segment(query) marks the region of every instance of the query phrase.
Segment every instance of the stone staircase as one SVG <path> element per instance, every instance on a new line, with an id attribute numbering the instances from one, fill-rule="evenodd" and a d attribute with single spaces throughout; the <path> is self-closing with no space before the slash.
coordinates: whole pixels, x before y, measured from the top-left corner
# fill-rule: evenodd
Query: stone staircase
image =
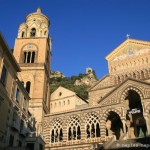
<path id="1" fill-rule="evenodd" d="M 99 147 L 94 150 L 150 150 L 150 137 L 142 137 L 144 138 L 139 138 L 124 140 L 117 140 L 110 143 L 112 144 L 106 145 L 109 143 L 102 144 L 104 145 L 99 145 Z"/>

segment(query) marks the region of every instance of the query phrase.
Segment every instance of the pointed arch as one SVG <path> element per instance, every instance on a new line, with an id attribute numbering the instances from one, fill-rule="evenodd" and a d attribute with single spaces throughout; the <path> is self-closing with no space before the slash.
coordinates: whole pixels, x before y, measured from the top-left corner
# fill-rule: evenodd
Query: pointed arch
<path id="1" fill-rule="evenodd" d="M 62 142 L 63 140 L 63 125 L 62 127 L 63 122 L 62 119 L 58 118 L 54 119 L 53 119 L 50 126 L 50 142 L 53 143 L 58 142 Z"/>
<path id="2" fill-rule="evenodd" d="M 100 137 L 100 121 L 97 113 L 95 112 L 92 112 L 88 113 L 85 117 L 85 124 L 86 138 L 89 138 Z"/>
<path id="3" fill-rule="evenodd" d="M 68 138 L 66 139 L 71 140 L 76 140 L 81 139 L 81 134 L 80 123 L 80 119 L 78 115 L 73 115 L 71 116 L 70 117 L 70 118 L 68 122 L 67 129 L 68 133 L 67 131 L 68 135 L 67 134 Z"/>

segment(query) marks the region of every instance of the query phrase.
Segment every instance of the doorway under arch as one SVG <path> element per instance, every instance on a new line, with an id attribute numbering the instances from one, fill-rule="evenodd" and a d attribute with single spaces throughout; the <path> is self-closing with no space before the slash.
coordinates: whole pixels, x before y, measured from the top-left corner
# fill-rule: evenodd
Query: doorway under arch
<path id="1" fill-rule="evenodd" d="M 140 96 L 137 92 L 133 90 L 129 90 L 128 92 L 128 96 L 124 99 L 127 101 L 128 105 L 128 110 L 126 115 L 126 119 L 130 121 L 130 127 L 133 128 L 134 128 L 134 135 L 135 137 L 139 137 L 146 136 L 147 132 L 147 128 L 145 119 L 143 115 L 143 109 Z"/>
<path id="2" fill-rule="evenodd" d="M 107 116 L 106 126 L 107 130 L 106 131 L 106 135 L 108 136 L 115 135 L 117 140 L 120 139 L 121 135 L 122 137 L 123 131 L 123 125 L 119 115 L 115 112 L 111 111 L 110 110 L 108 117 Z"/>

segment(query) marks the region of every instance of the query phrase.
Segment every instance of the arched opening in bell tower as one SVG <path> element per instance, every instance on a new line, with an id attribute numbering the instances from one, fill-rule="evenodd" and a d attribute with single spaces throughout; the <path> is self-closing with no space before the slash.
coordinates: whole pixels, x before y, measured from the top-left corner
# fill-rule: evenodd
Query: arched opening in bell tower
<path id="1" fill-rule="evenodd" d="M 35 37 L 36 35 L 36 29 L 34 28 L 32 28 L 30 33 L 30 37 Z"/>
<path id="2" fill-rule="evenodd" d="M 31 83 L 29 80 L 26 84 L 26 90 L 29 94 L 30 93 L 30 89 Z"/>
<path id="3" fill-rule="evenodd" d="M 23 38 L 25 34 L 23 30 L 22 34 L 22 38 Z"/>

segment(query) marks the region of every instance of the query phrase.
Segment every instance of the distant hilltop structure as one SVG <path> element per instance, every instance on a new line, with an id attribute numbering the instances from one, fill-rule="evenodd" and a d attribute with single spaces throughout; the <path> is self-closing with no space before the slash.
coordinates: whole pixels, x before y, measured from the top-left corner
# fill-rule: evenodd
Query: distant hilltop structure
<path id="1" fill-rule="evenodd" d="M 51 71 L 50 76 L 50 78 L 64 78 L 65 77 L 64 74 L 59 71 Z"/>
<path id="2" fill-rule="evenodd" d="M 93 69 L 88 67 L 87 69 L 86 67 L 86 73 L 84 77 L 75 81 L 74 85 L 78 86 L 85 85 L 89 85 L 90 86 L 94 84 L 97 80 L 97 78 L 94 71 L 93 70 Z"/>

